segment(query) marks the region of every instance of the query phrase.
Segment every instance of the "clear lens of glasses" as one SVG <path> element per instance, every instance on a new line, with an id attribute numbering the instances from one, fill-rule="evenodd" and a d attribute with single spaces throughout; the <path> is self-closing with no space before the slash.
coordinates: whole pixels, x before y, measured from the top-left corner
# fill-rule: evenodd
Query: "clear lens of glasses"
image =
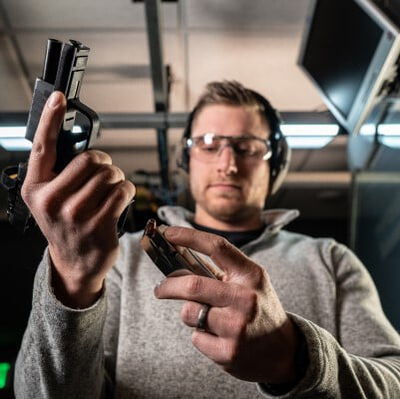
<path id="1" fill-rule="evenodd" d="M 207 162 L 216 162 L 222 150 L 226 147 L 231 147 L 238 158 L 247 161 L 252 161 L 265 160 L 269 159 L 271 155 L 270 142 L 257 137 L 247 136 L 228 136 L 218 135 L 211 133 L 186 139 L 186 147 L 190 149 L 190 154 L 199 160 Z"/>

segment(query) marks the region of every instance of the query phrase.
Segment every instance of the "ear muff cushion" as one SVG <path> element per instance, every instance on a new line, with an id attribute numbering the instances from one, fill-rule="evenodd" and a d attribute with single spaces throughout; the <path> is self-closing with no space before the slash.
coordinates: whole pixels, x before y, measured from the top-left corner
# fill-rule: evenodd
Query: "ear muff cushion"
<path id="1" fill-rule="evenodd" d="M 288 172 L 290 164 L 291 156 L 291 150 L 284 136 L 280 143 L 282 153 L 280 158 L 277 162 L 277 166 L 275 170 L 275 176 L 271 179 L 270 188 L 270 195 L 274 194 L 278 191 L 282 184 Z"/>
<path id="2" fill-rule="evenodd" d="M 196 108 L 189 114 L 186 126 L 184 130 L 182 138 L 182 142 L 180 144 L 182 147 L 181 153 L 177 160 L 177 166 L 183 170 L 187 173 L 188 173 L 189 169 L 189 153 L 188 149 L 184 147 L 183 142 L 183 140 L 190 137 L 191 135 L 191 129 L 194 116 L 196 112 Z"/>

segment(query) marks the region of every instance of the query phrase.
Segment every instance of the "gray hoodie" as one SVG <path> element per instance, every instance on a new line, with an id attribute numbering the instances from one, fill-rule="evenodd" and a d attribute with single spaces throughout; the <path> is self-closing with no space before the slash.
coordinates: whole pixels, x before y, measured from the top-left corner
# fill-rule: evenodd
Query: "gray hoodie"
<path id="1" fill-rule="evenodd" d="M 164 277 L 138 245 L 142 233 L 125 234 L 121 240 L 121 249 L 118 261 L 108 274 L 103 295 L 92 307 L 80 310 L 67 308 L 52 294 L 50 258 L 46 252 L 36 274 L 33 296 L 33 307 L 17 361 L 15 375 L 15 391 L 17 399 L 28 398 L 104 398 L 111 386 L 115 398 L 161 398 L 260 398 L 273 396 L 257 384 L 239 380 L 226 373 L 196 350 L 191 343 L 191 330 L 181 322 L 179 315 L 182 301 L 155 299 L 152 288 Z M 280 229 L 297 215 L 297 211 L 277 211 L 265 211 L 264 217 L 267 227 L 260 237 L 240 249 L 266 269 L 285 309 L 305 336 L 309 360 L 309 364 L 304 378 L 282 398 L 400 398 L 400 337 L 384 316 L 375 287 L 365 268 L 350 250 L 330 239 L 315 239 Z M 162 207 L 158 215 L 170 225 L 190 226 L 191 213 L 179 207 Z"/>

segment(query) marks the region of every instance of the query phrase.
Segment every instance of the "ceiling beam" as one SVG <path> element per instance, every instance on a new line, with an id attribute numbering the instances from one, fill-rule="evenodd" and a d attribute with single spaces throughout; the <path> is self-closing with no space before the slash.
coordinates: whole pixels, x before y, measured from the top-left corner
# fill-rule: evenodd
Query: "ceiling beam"
<path id="1" fill-rule="evenodd" d="M 162 188 L 166 195 L 170 192 L 169 173 L 168 140 L 168 132 L 167 115 L 169 108 L 169 93 L 168 70 L 164 64 L 163 53 L 160 11 L 160 0 L 145 0 L 145 5 L 146 25 L 150 60 L 154 102 L 154 108 L 156 112 L 164 114 L 164 126 L 157 129 L 158 155 L 159 159 Z M 168 204 L 171 201 L 166 196 L 165 200 Z"/>
<path id="2" fill-rule="evenodd" d="M 169 128 L 181 128 L 185 127 L 188 116 L 187 112 L 178 113 L 172 112 L 166 114 L 162 112 L 156 113 L 100 113 L 101 125 L 102 129 L 163 129 L 166 123 Z M 332 124 L 337 123 L 333 117 L 329 112 L 291 112 L 289 111 L 280 113 L 284 122 L 290 124 Z M 27 120 L 28 112 L 0 112 L 0 126 L 8 126 L 25 125 Z"/>

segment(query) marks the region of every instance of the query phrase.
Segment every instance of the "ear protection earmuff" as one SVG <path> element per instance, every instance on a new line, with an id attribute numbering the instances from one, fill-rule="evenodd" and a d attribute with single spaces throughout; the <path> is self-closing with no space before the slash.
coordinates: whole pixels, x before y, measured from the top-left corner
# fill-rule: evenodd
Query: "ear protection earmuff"
<path id="1" fill-rule="evenodd" d="M 270 139 L 272 155 L 269 160 L 270 166 L 270 185 L 269 194 L 271 195 L 276 193 L 280 187 L 288 171 L 291 157 L 291 150 L 280 128 L 281 122 L 281 117 L 275 108 L 273 108 L 269 101 L 259 93 L 251 90 L 252 93 L 261 107 L 265 115 L 266 120 L 269 125 L 271 130 Z M 194 119 L 199 108 L 195 107 L 188 117 L 187 123 L 182 136 L 182 141 L 191 137 L 191 131 Z M 189 149 L 183 146 L 182 152 L 180 158 L 177 163 L 180 168 L 187 172 L 189 171 Z"/>

